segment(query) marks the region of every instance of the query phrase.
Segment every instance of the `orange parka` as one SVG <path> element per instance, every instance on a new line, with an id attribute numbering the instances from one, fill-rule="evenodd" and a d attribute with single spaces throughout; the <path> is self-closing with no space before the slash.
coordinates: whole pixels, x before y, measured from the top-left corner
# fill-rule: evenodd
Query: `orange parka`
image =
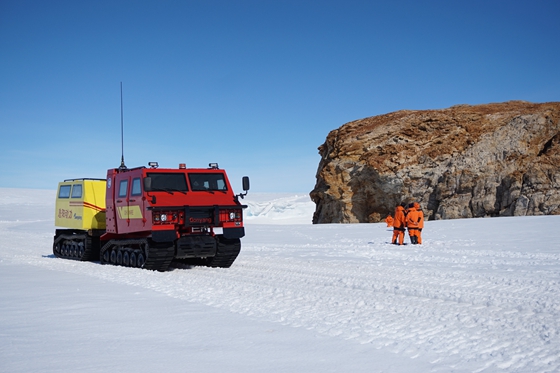
<path id="1" fill-rule="evenodd" d="M 387 227 L 391 227 L 393 226 L 393 222 L 394 220 L 392 216 L 390 215 L 388 215 L 385 220 L 385 221 L 387 225 Z"/>
<path id="2" fill-rule="evenodd" d="M 394 229 L 399 230 L 403 230 L 406 226 L 404 210 L 404 208 L 400 205 L 396 207 L 395 211 L 395 215 L 393 221 L 393 225 Z"/>
<path id="3" fill-rule="evenodd" d="M 423 228 L 423 213 L 416 208 L 416 206 L 414 206 L 409 208 L 406 218 L 406 223 L 409 230 L 412 229 L 420 229 L 421 224 Z"/>

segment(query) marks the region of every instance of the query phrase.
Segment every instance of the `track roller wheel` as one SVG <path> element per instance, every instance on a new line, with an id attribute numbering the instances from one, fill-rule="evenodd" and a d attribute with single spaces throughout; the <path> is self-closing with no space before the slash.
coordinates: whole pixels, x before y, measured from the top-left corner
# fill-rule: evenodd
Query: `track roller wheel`
<path id="1" fill-rule="evenodd" d="M 144 266 L 145 260 L 144 254 L 141 252 L 139 252 L 137 256 L 137 260 L 136 264 L 137 267 L 142 268 Z"/>
<path id="2" fill-rule="evenodd" d="M 110 258 L 110 263 L 112 264 L 116 264 L 116 249 L 112 250 L 111 249 Z"/>
<path id="3" fill-rule="evenodd" d="M 116 264 L 118 265 L 122 265 L 122 252 L 119 248 L 117 251 L 116 258 Z"/>
<path id="4" fill-rule="evenodd" d="M 135 252 L 133 250 L 130 254 L 129 262 L 129 266 L 132 267 L 137 267 L 137 257 Z"/>
<path id="5" fill-rule="evenodd" d="M 78 246 L 76 243 L 72 243 L 71 254 L 72 257 L 77 258 L 78 256 L 79 251 Z"/>
<path id="6" fill-rule="evenodd" d="M 83 243 L 81 241 L 78 245 L 78 256 L 80 259 L 84 256 L 85 252 L 85 247 Z"/>
<path id="7" fill-rule="evenodd" d="M 103 254 L 101 261 L 102 264 L 109 263 L 110 255 L 110 254 L 109 250 L 106 250 Z"/>
<path id="8" fill-rule="evenodd" d="M 61 255 L 61 248 L 59 243 L 57 243 L 53 245 L 53 254 L 58 257 L 59 256 Z"/>
<path id="9" fill-rule="evenodd" d="M 129 266 L 129 260 L 130 258 L 128 250 L 125 250 L 122 255 L 122 265 L 125 266 Z"/>

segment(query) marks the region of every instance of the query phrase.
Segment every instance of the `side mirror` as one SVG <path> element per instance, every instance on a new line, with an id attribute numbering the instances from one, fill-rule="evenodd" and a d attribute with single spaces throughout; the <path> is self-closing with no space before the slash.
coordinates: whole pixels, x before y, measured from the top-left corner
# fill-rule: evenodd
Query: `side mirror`
<path id="1" fill-rule="evenodd" d="M 244 193 L 241 193 L 235 196 L 235 201 L 238 202 L 239 202 L 239 197 L 241 197 L 243 199 L 247 194 L 250 187 L 249 177 L 248 176 L 244 176 L 242 179 L 242 187 L 244 191 Z"/>
<path id="2" fill-rule="evenodd" d="M 151 177 L 145 177 L 143 180 L 144 187 L 144 191 L 148 192 L 151 191 L 151 184 L 152 180 Z"/>

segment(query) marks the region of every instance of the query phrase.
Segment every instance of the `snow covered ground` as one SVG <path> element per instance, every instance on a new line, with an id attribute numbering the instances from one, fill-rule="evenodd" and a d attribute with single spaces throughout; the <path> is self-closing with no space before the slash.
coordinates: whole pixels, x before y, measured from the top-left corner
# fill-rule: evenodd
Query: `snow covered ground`
<path id="1" fill-rule="evenodd" d="M 559 236 L 560 216 L 480 219 L 427 222 L 423 233 L 424 245 L 398 247 L 388 244 L 392 233 L 383 224 L 311 225 L 314 206 L 306 195 L 248 195 L 243 202 L 250 206 L 246 212 L 246 236 L 242 240 L 242 253 L 230 269 L 178 266 L 165 273 L 58 259 L 51 254 L 55 191 L 0 189 L 0 372 L 375 372 L 560 372 L 560 243 Z"/>
<path id="2" fill-rule="evenodd" d="M 240 202 L 249 206 L 245 212 L 245 222 L 255 224 L 276 224 L 280 225 L 291 224 L 311 224 L 313 215 L 315 209 L 315 205 L 311 200 L 308 194 L 301 194 L 297 195 L 277 193 L 255 193 L 249 195 Z"/>

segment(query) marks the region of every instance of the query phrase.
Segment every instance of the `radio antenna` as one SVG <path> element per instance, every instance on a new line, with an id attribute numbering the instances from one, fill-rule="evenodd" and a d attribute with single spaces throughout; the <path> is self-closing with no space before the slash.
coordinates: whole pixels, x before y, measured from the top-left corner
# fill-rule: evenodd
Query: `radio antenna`
<path id="1" fill-rule="evenodd" d="M 121 103 L 121 163 L 119 167 L 119 169 L 127 169 L 127 168 L 124 162 L 124 143 L 123 124 L 123 97 L 122 86 L 122 82 L 120 82 Z"/>

